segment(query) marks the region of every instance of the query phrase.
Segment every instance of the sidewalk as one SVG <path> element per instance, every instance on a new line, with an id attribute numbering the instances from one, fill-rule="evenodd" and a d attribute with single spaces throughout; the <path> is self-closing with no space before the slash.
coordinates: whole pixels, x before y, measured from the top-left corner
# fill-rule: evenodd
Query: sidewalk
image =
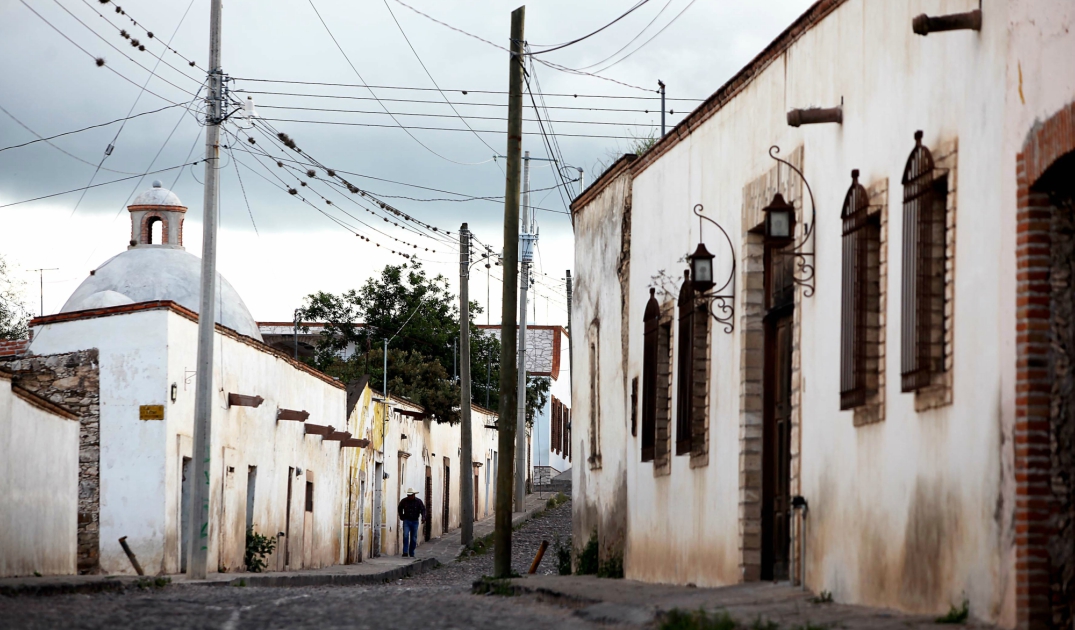
<path id="1" fill-rule="evenodd" d="M 741 627 L 749 627 L 760 619 L 757 627 L 804 628 L 839 628 L 843 630 L 905 630 L 919 628 L 937 630 L 936 617 L 906 614 L 890 610 L 833 603 L 815 603 L 814 594 L 784 583 L 758 582 L 718 588 L 700 588 L 645 583 L 620 579 L 601 579 L 591 576 L 546 576 L 534 575 L 512 580 L 516 593 L 535 596 L 542 602 L 575 609 L 575 615 L 590 622 L 644 626 L 652 624 L 661 616 L 674 609 L 689 611 L 727 612 Z M 963 627 L 994 628 L 986 624 L 974 621 L 973 616 Z"/>
<path id="2" fill-rule="evenodd" d="M 216 586 L 229 586 L 299 587 L 299 586 L 372 584 L 395 580 L 425 572 L 455 560 L 462 550 L 459 528 L 417 547 L 415 559 L 392 556 L 368 558 L 357 564 L 331 566 L 318 569 L 278 572 L 250 573 L 210 573 L 206 580 L 189 580 L 183 574 L 163 576 L 103 575 L 84 575 L 0 578 L 0 595 L 42 595 L 112 591 L 141 586 L 151 588 L 158 579 L 168 579 L 171 583 Z M 550 495 L 530 494 L 525 501 L 526 511 L 513 513 L 513 527 L 527 520 L 535 513 L 543 510 Z M 474 539 L 493 533 L 495 519 L 491 516 L 474 523 Z"/>

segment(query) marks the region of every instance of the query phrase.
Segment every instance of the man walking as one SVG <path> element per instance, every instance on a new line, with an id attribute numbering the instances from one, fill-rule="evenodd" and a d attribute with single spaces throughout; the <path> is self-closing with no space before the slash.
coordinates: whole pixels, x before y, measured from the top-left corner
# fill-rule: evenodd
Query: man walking
<path id="1" fill-rule="evenodd" d="M 398 515 L 403 524 L 403 551 L 402 556 L 414 558 L 414 552 L 417 542 L 419 522 L 426 517 L 424 503 L 416 497 L 416 492 L 409 487 L 406 498 L 399 502 Z"/>

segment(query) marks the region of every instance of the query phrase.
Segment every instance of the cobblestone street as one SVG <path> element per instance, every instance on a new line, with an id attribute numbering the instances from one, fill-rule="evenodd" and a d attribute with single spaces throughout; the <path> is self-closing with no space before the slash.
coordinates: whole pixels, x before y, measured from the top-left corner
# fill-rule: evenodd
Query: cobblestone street
<path id="1" fill-rule="evenodd" d="M 530 599 L 470 595 L 471 582 L 492 571 L 493 551 L 473 556 L 418 576 L 379 586 L 278 588 L 214 586 L 174 584 L 158 590 L 37 597 L 32 596 L 0 597 L 0 628 L 100 628 L 123 627 L 167 628 L 458 628 L 582 628 L 595 626 L 573 616 L 568 609 L 538 604 Z M 525 573 L 543 538 L 551 543 L 538 573 L 556 573 L 555 538 L 570 536 L 571 503 L 566 503 L 527 522 L 513 535 L 513 566 L 518 573 Z"/>

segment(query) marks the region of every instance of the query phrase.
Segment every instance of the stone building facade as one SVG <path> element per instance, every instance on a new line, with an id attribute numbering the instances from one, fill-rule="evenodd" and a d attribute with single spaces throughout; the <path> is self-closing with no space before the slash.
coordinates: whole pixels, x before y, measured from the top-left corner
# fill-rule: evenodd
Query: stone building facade
<path id="1" fill-rule="evenodd" d="M 77 570 L 81 574 L 99 573 L 100 533 L 100 370 L 97 349 L 90 349 L 49 355 L 0 359 L 0 366 L 13 373 L 17 385 L 73 412 L 80 418 L 78 465 L 79 471 L 78 496 Z"/>

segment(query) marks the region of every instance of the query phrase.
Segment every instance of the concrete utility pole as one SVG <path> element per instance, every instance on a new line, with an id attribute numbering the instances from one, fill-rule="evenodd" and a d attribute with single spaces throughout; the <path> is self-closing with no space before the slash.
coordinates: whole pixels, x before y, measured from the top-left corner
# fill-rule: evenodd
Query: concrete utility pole
<path id="1" fill-rule="evenodd" d="M 298 361 L 298 344 L 299 322 L 299 309 L 295 309 L 294 314 L 294 328 L 293 332 L 294 346 L 294 359 Z"/>
<path id="2" fill-rule="evenodd" d="M 210 38 L 207 111 L 206 120 L 206 146 L 203 212 L 203 247 L 201 265 L 201 273 L 193 447 L 193 464 L 192 505 L 190 510 L 192 542 L 188 564 L 188 574 L 191 579 L 206 579 L 209 541 L 211 433 L 214 396 L 213 379 L 213 345 L 215 330 L 216 285 L 217 281 L 216 256 L 218 221 L 220 126 L 223 119 L 224 76 L 221 66 L 221 24 L 222 0 L 212 0 L 210 18 Z"/>
<path id="3" fill-rule="evenodd" d="M 474 497 L 472 454 L 471 383 L 470 341 L 469 318 L 470 313 L 469 296 L 470 236 L 467 223 L 463 223 L 459 231 L 460 241 L 460 317 L 461 381 L 460 385 L 461 447 L 460 493 L 461 509 L 461 543 L 466 546 L 473 540 Z"/>
<path id="4" fill-rule="evenodd" d="M 44 317 L 43 316 L 43 271 L 51 271 L 58 270 L 58 268 L 41 268 L 32 270 L 39 273 L 40 293 L 39 300 L 40 298 L 40 316 Z"/>
<path id="5" fill-rule="evenodd" d="M 523 161 L 523 190 L 522 197 L 520 241 L 519 302 L 519 314 L 517 410 L 515 465 L 515 485 L 514 504 L 516 513 L 525 511 L 525 483 L 527 475 L 526 389 L 527 310 L 528 300 L 529 269 L 533 254 L 533 243 L 536 237 L 531 228 L 529 201 L 529 182 L 530 158 L 529 151 L 525 151 Z"/>
<path id="6" fill-rule="evenodd" d="M 500 466 L 498 470 L 494 538 L 494 577 L 506 578 L 511 576 L 511 554 L 513 473 L 510 463 L 514 460 L 515 423 L 511 421 L 511 412 L 516 406 L 516 331 L 515 311 L 517 307 L 519 192 L 522 131 L 523 43 L 524 36 L 525 5 L 513 11 L 511 15 L 507 149 L 503 238 L 504 243 L 500 375 L 498 438 L 499 460 L 507 465 Z"/>
<path id="7" fill-rule="evenodd" d="M 566 288 L 567 310 L 567 324 L 569 361 L 568 365 L 569 377 L 569 387 L 571 388 L 572 396 L 574 395 L 573 384 L 573 378 L 574 372 L 572 364 L 572 339 L 571 322 L 572 312 L 573 292 L 572 277 L 571 270 L 566 270 Z"/>

